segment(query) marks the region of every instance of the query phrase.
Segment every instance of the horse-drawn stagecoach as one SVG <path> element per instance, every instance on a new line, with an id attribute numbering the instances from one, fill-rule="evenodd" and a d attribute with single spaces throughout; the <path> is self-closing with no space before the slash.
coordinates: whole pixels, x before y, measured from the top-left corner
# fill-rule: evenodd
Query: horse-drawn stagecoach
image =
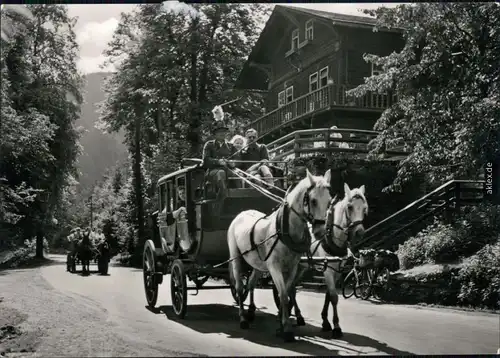
<path id="1" fill-rule="evenodd" d="M 158 210 L 153 217 L 155 236 L 151 239 L 146 241 L 144 251 L 144 284 L 148 306 L 155 306 L 158 295 L 158 285 L 163 282 L 163 275 L 170 273 L 172 306 L 176 316 L 183 317 L 187 312 L 187 290 L 220 289 L 230 288 L 236 301 L 237 298 L 233 286 L 229 284 L 227 230 L 231 222 L 241 211 L 253 209 L 269 213 L 277 204 L 252 187 L 238 188 L 231 185 L 231 181 L 242 180 L 238 178 L 229 178 L 228 195 L 218 216 L 214 212 L 213 207 L 217 205 L 214 193 L 205 178 L 205 169 L 195 164 L 162 177 L 157 184 L 159 201 Z M 176 223 L 169 223 L 168 217 L 176 207 L 185 206 L 187 220 L 188 238 L 178 238 L 179 233 L 176 229 Z M 226 285 L 203 287 L 209 278 L 213 278 L 225 281 Z M 183 199 L 177 194 L 180 188 L 186 191 Z M 195 285 L 187 286 L 187 278 Z"/>
<path id="2" fill-rule="evenodd" d="M 328 288 L 333 287 L 332 297 L 337 295 L 333 278 L 335 266 L 339 267 L 342 260 L 338 257 L 327 256 L 329 242 L 337 248 L 339 255 L 345 250 L 347 239 L 362 233 L 362 221 L 368 209 L 363 187 L 350 190 L 346 184 L 344 200 L 337 202 L 330 195 L 330 170 L 323 176 L 314 176 L 307 171 L 307 176 L 291 187 L 286 179 L 287 169 L 285 164 L 280 186 L 270 186 L 263 182 L 256 184 L 256 178 L 237 169 L 231 169 L 235 177 L 228 180 L 243 180 L 247 187 L 229 185 L 228 194 L 221 209 L 214 210 L 214 205 L 218 204 L 206 181 L 205 170 L 200 164 L 187 167 L 162 177 L 157 183 L 159 203 L 158 209 L 151 218 L 155 235 L 145 243 L 143 257 L 143 279 L 148 306 L 155 307 L 158 297 L 159 286 L 163 281 L 164 275 L 170 273 L 170 292 L 174 314 L 183 319 L 187 310 L 187 290 L 193 290 L 230 288 L 233 296 L 240 307 L 240 328 L 247 328 L 255 313 L 253 290 L 264 272 L 269 272 L 272 278 L 280 317 L 280 329 L 286 341 L 294 339 L 289 317 L 290 313 L 288 302 L 295 307 L 296 321 L 303 320 L 295 300 L 295 285 L 304 270 L 318 264 L 323 267 Z M 334 334 L 341 334 L 337 316 L 336 299 L 324 300 L 334 306 Z M 187 221 L 172 220 L 173 213 L 183 207 Z M 223 285 L 203 287 L 209 278 L 216 278 L 227 282 Z M 243 304 L 250 292 L 250 303 L 248 312 L 244 313 Z M 186 194 L 178 195 L 181 187 Z M 325 312 L 324 327 L 328 323 Z M 187 286 L 188 278 L 194 285 Z M 180 234 L 185 236 L 180 240 L 176 237 Z M 327 233 L 332 235 L 325 241 Z M 326 231 L 328 220 L 330 229 Z"/>

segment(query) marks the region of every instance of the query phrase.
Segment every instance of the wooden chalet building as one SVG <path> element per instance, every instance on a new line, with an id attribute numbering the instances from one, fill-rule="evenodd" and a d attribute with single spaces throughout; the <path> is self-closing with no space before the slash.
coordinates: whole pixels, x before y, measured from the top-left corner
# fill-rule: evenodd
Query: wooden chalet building
<path id="1" fill-rule="evenodd" d="M 399 31 L 386 29 L 373 32 L 374 19 L 365 17 L 338 14 L 315 10 L 277 5 L 272 13 L 239 76 L 235 88 L 243 90 L 262 90 L 267 91 L 265 106 L 266 114 L 252 122 L 249 126 L 258 130 L 261 141 L 268 143 L 286 134 L 299 129 L 323 128 L 335 125 L 340 129 L 345 128 L 364 130 L 372 130 L 375 122 L 383 111 L 394 99 L 389 95 L 369 94 L 361 98 L 347 98 L 345 92 L 364 82 L 364 78 L 381 71 L 377 67 L 364 61 L 363 53 L 387 55 L 404 47 L 404 41 Z"/>

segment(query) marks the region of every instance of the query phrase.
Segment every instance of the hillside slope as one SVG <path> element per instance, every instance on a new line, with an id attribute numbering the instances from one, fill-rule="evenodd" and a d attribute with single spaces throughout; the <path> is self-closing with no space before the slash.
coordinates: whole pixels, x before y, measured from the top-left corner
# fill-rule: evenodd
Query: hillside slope
<path id="1" fill-rule="evenodd" d="M 96 181 L 101 179 L 107 169 L 112 167 L 118 162 L 127 159 L 127 148 L 123 143 L 124 137 L 122 133 L 110 134 L 106 134 L 94 127 L 98 117 L 97 104 L 105 99 L 105 95 L 102 86 L 106 77 L 110 73 L 93 73 L 86 76 L 86 84 L 84 94 L 84 102 L 80 119 L 76 123 L 77 126 L 81 126 L 86 130 L 79 141 L 83 147 L 83 153 L 78 159 L 78 168 L 80 172 L 80 176 L 79 180 L 80 184 L 79 190 L 83 191 L 93 185 Z"/>

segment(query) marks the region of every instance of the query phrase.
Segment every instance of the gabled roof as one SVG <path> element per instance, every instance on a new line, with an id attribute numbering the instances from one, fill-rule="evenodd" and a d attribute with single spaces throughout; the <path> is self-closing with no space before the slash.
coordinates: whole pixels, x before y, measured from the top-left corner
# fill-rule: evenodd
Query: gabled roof
<path id="1" fill-rule="evenodd" d="M 343 24 L 347 24 L 370 25 L 373 27 L 376 23 L 376 19 L 371 17 L 350 15 L 336 13 L 317 10 L 311 9 L 294 7 L 290 6 L 282 6 L 278 5 L 275 7 L 285 8 L 288 10 L 304 13 L 323 18 L 324 19 L 331 20 L 339 25 Z"/>
<path id="2" fill-rule="evenodd" d="M 235 88 L 240 89 L 252 89 L 267 90 L 267 77 L 262 71 L 251 67 L 249 64 L 253 62 L 267 64 L 269 59 L 266 58 L 267 53 L 272 51 L 268 44 L 270 36 L 276 36 L 279 26 L 274 25 L 283 12 L 304 14 L 309 15 L 325 20 L 332 21 L 332 25 L 365 28 L 372 29 L 376 23 L 376 19 L 371 17 L 347 15 L 303 8 L 294 7 L 290 6 L 276 5 L 264 28 L 259 37 L 241 71 L 235 84 Z M 396 30 L 381 29 L 378 31 L 394 31 Z"/>

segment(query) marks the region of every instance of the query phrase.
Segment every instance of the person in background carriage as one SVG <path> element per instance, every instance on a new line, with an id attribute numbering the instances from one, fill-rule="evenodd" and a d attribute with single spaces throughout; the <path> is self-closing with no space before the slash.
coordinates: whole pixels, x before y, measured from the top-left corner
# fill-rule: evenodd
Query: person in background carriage
<path id="1" fill-rule="evenodd" d="M 228 194 L 227 185 L 227 180 L 233 176 L 228 169 L 235 168 L 235 164 L 233 160 L 239 159 L 236 149 L 234 145 L 226 141 L 226 137 L 229 131 L 223 120 L 224 114 L 220 106 L 216 106 L 213 111 L 215 122 L 212 130 L 215 138 L 206 142 L 203 151 L 203 162 L 202 166 L 207 169 L 206 175 L 208 180 L 213 186 L 215 190 L 217 203 L 214 207 L 215 214 L 220 214 L 224 201 Z"/>
<path id="2" fill-rule="evenodd" d="M 255 164 L 247 163 L 242 163 L 241 168 L 243 170 L 250 174 L 260 178 L 270 185 L 274 185 L 274 180 L 272 172 L 267 164 L 269 160 L 269 153 L 266 145 L 257 143 L 258 132 L 252 128 L 247 130 L 245 134 L 248 145 L 241 152 L 241 161 L 247 161 L 256 162 Z"/>
<path id="3" fill-rule="evenodd" d="M 81 230 L 78 226 L 77 228 L 72 230 L 70 234 L 67 238 L 68 247 L 67 262 L 67 271 L 71 271 L 72 261 L 74 260 L 76 253 L 77 245 L 79 241 L 81 238 Z"/>

